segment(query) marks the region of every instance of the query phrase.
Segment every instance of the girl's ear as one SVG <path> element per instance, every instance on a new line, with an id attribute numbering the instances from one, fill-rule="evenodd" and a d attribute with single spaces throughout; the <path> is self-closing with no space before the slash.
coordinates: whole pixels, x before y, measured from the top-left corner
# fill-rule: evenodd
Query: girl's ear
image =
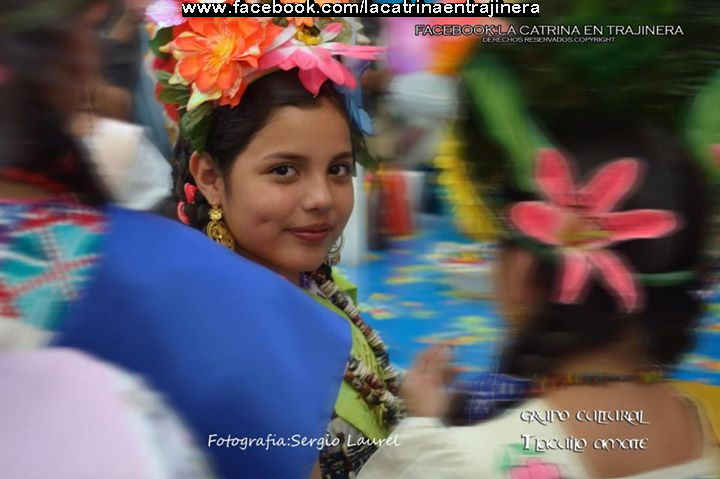
<path id="1" fill-rule="evenodd" d="M 203 195 L 211 205 L 221 205 L 221 201 L 224 196 L 224 183 L 223 178 L 211 158 L 207 153 L 201 154 L 194 152 L 191 157 L 189 163 L 189 170 L 195 181 L 195 183 Z"/>

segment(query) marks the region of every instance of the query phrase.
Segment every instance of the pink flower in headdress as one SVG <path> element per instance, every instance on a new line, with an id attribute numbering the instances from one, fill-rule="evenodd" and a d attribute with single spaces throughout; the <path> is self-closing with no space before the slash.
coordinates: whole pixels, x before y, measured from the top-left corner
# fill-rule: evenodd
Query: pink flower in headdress
<path id="1" fill-rule="evenodd" d="M 338 21 L 327 25 L 317 37 L 298 29 L 293 25 L 289 26 L 277 37 L 267 53 L 261 58 L 259 68 L 263 70 L 279 67 L 284 70 L 289 70 L 296 67 L 300 70 L 299 77 L 303 85 L 307 90 L 316 95 L 324 82 L 328 79 L 339 85 L 354 89 L 357 83 L 351 71 L 333 56 L 340 56 L 368 60 L 374 60 L 383 49 L 379 47 L 365 46 L 353 46 L 332 41 L 342 32 L 343 24 Z"/>
<path id="2" fill-rule="evenodd" d="M 146 17 L 160 28 L 172 27 L 186 23 L 189 18 L 182 15 L 182 9 L 181 0 L 162 0 L 156 0 L 146 8 Z M 188 3 L 233 3 L 226 0 L 182 0 Z"/>
<path id="3" fill-rule="evenodd" d="M 148 6 L 146 10 L 146 17 L 160 28 L 163 28 L 175 26 L 185 23 L 188 18 L 182 16 L 181 3 L 179 0 L 157 0 Z"/>
<path id="4" fill-rule="evenodd" d="M 715 144 L 711 146 L 711 148 L 715 157 L 716 166 L 720 166 L 720 144 Z"/>
<path id="5" fill-rule="evenodd" d="M 539 459 L 531 458 L 526 461 L 524 465 L 512 467 L 510 471 L 510 479 L 562 479 L 557 465 L 545 462 Z"/>
<path id="6" fill-rule="evenodd" d="M 632 276 L 631 269 L 619 256 L 603 247 L 616 242 L 637 239 L 647 239 L 661 237 L 675 230 L 678 224 L 678 217 L 670 211 L 642 209 L 619 212 L 610 212 L 635 184 L 639 173 L 639 162 L 634 159 L 619 159 L 605 165 L 580 189 L 576 188 L 568 161 L 558 150 L 544 149 L 539 152 L 535 175 L 536 182 L 549 201 L 536 201 L 520 202 L 511 207 L 509 214 L 512 222 L 520 232 L 541 242 L 555 246 L 561 251 L 564 260 L 560 273 L 557 301 L 563 303 L 572 303 L 578 300 L 588 281 L 592 270 L 599 272 L 605 284 L 619 297 L 624 308 L 628 311 L 636 310 L 640 305 L 639 293 Z"/>

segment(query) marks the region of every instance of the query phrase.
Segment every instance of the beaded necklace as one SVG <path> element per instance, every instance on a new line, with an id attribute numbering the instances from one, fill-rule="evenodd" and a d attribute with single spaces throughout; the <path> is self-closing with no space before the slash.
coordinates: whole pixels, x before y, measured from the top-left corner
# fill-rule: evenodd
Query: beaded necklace
<path id="1" fill-rule="evenodd" d="M 633 382 L 643 384 L 651 384 L 660 382 L 665 379 L 664 372 L 659 368 L 649 368 L 636 373 L 626 374 L 617 374 L 598 372 L 589 372 L 552 375 L 539 378 L 533 378 L 529 387 L 529 393 L 532 395 L 540 395 L 551 390 L 571 386 L 585 385 L 594 386 L 604 386 L 611 383 L 626 382 Z"/>
<path id="2" fill-rule="evenodd" d="M 324 265 L 309 275 L 324 296 L 347 315 L 351 321 L 362 333 L 373 351 L 381 370 L 381 378 L 373 373 L 371 368 L 356 357 L 351 354 L 345 369 L 344 380 L 362 395 L 369 404 L 374 406 L 381 405 L 383 410 L 383 419 L 389 425 L 395 425 L 401 418 L 405 409 L 402 402 L 398 395 L 398 374 L 390 363 L 387 348 L 378 334 L 362 319 L 357 308 L 350 297 L 341 291 L 331 278 L 331 270 L 329 266 Z"/>

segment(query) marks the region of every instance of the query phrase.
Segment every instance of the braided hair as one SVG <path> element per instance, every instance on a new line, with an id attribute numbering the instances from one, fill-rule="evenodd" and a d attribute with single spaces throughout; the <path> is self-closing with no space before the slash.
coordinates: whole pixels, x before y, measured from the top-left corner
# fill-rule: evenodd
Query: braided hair
<path id="1" fill-rule="evenodd" d="M 327 81 L 321 88 L 317 96 L 313 96 L 300 82 L 297 71 L 293 69 L 288 71 L 280 71 L 269 74 L 251 83 L 243 95 L 242 101 L 236 107 L 224 106 L 216 108 L 212 112 L 206 146 L 206 150 L 221 175 L 227 177 L 238 155 L 249 145 L 256 133 L 262 129 L 272 118 L 273 113 L 280 108 L 288 106 L 303 108 L 312 108 L 318 106 L 323 99 L 331 101 L 343 114 L 347 118 L 353 132 L 354 128 L 348 117 L 344 102 L 339 92 Z M 189 164 L 193 151 L 188 142 L 180 137 L 175 146 L 172 168 L 173 182 L 173 193 L 175 201 L 183 202 L 182 207 L 191 227 L 203 230 L 209 220 L 209 211 L 211 206 L 198 189 L 192 204 L 185 196 L 185 184 L 195 185 L 195 181 L 190 171 Z M 230 186 L 230 182 L 226 181 L 226 185 Z"/>

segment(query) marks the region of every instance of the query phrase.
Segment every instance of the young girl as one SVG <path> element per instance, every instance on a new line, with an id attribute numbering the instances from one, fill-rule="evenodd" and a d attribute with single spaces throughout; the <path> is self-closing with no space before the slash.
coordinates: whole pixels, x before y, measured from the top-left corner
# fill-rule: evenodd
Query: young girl
<path id="1" fill-rule="evenodd" d="M 207 107 L 207 125 L 199 142 L 195 131 L 181 128 L 173 172 L 180 219 L 236 253 L 277 273 L 338 314 L 335 324 L 345 324 L 352 334 L 352 346 L 332 417 L 328 417 L 327 437 L 320 448 L 319 473 L 328 478 L 353 477 L 376 449 L 373 441 L 384 439 L 402 411 L 396 392 L 396 374 L 390 365 L 387 350 L 377 334 L 362 320 L 352 300 L 333 279 L 331 267 L 337 260 L 342 232 L 353 209 L 353 178 L 363 114 L 353 103 L 358 93 L 347 89 L 357 82 L 348 69 L 330 55 L 334 52 L 370 59 L 377 53 L 373 47 L 349 47 L 328 41 L 350 27 L 343 19 L 275 19 L 222 19 L 191 19 L 184 33 L 173 32 L 174 40 L 163 48 L 179 59 L 174 71 L 194 92 L 207 88 L 203 95 L 221 97 L 218 103 Z M 287 37 L 290 46 L 264 51 L 261 44 L 257 66 L 247 78 L 240 77 L 242 95 L 233 101 L 218 77 L 217 86 L 210 83 L 213 50 L 203 50 L 202 42 L 230 42 L 228 48 L 242 47 L 232 36 L 233 28 L 262 29 L 272 46 Z M 227 60 L 226 66 L 230 72 L 243 61 Z M 296 316 L 300 328 L 306 317 Z M 164 88 L 173 89 L 169 81 Z"/>
<path id="2" fill-rule="evenodd" d="M 720 172 L 713 158 L 713 144 L 720 142 L 716 107 L 720 83 L 716 66 L 699 59 L 718 45 L 705 35 L 717 28 L 718 7 L 688 2 L 674 10 L 646 1 L 636 10 L 618 2 L 589 0 L 580 6 L 550 1 L 548 14 L 557 13 L 562 23 L 579 24 L 589 16 L 603 25 L 639 22 L 640 14 L 675 15 L 682 10 L 694 35 L 665 42 L 627 40 L 621 44 L 596 45 L 580 52 L 577 45 L 483 45 L 464 66 L 466 156 L 474 171 L 485 201 L 503 227 L 496 279 L 498 307 L 509 328 L 491 390 L 481 391 L 507 403 L 492 419 L 467 427 L 450 427 L 442 422 L 452 402 L 444 388 L 452 372 L 449 351 L 438 347 L 423 353 L 405 377 L 403 389 L 410 416 L 396 428 L 398 446 L 383 446 L 359 475 L 363 479 L 387 478 L 577 479 L 602 478 L 663 479 L 715 478 L 720 475 L 720 456 L 717 417 L 720 392 L 713 386 L 663 380 L 692 345 L 702 312 L 710 260 L 706 254 L 711 235 L 713 190 Z"/>
<path id="3" fill-rule="evenodd" d="M 362 472 L 360 478 L 583 478 L 616 477 L 644 479 L 714 477 L 720 472 L 720 449 L 708 416 L 719 395 L 706 385 L 709 402 L 688 400 L 690 393 L 704 386 L 661 381 L 663 371 L 669 370 L 689 348 L 702 310 L 702 300 L 695 295 L 702 282 L 702 249 L 709 230 L 708 188 L 694 164 L 666 133 L 629 125 L 603 125 L 595 122 L 565 127 L 554 135 L 564 150 L 541 150 L 536 165 L 539 200 L 508 202 L 509 226 L 516 236 L 503 244 L 497 268 L 497 290 L 500 309 L 511 331 L 499 371 L 532 384 L 528 391 L 531 397 L 489 421 L 468 427 L 446 427 L 439 418 L 447 414 L 450 400 L 444 388 L 450 372 L 450 352 L 438 347 L 421 355 L 406 376 L 403 389 L 411 417 L 395 429 L 401 447 L 382 447 Z M 575 200 L 584 205 L 573 210 Z"/>

